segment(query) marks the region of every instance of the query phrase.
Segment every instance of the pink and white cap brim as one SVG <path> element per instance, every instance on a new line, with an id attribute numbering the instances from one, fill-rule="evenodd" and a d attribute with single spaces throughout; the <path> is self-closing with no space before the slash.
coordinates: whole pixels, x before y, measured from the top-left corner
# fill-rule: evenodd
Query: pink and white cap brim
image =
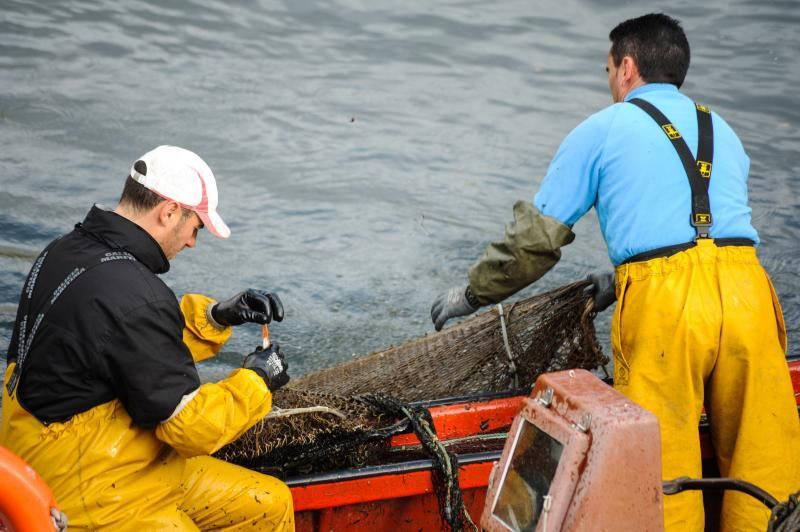
<path id="1" fill-rule="evenodd" d="M 216 211 L 210 212 L 203 212 L 199 210 L 194 211 L 202 221 L 207 229 L 215 236 L 222 239 L 228 239 L 231 233 L 229 228 Z"/>
<path id="2" fill-rule="evenodd" d="M 195 206 L 185 206 L 196 213 L 203 223 L 206 228 L 215 236 L 222 239 L 227 239 L 231 233 L 229 228 L 216 211 L 209 209 L 209 200 L 207 192 L 205 180 L 200 172 L 194 168 L 192 169 L 196 172 L 201 184 L 201 202 Z"/>

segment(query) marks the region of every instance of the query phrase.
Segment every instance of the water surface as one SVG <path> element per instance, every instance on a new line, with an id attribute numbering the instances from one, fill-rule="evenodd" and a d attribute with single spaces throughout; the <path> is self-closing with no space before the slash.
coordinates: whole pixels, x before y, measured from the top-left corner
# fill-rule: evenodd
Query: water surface
<path id="1" fill-rule="evenodd" d="M 278 291 L 286 305 L 286 320 L 272 327 L 273 337 L 284 345 L 295 375 L 433 331 L 428 310 L 436 293 L 465 280 L 465 272 L 488 242 L 501 236 L 515 200 L 532 198 L 561 139 L 582 119 L 610 103 L 604 70 L 609 30 L 621 20 L 661 8 L 663 3 L 622 1 L 362 1 L 265 0 L 235 3 L 221 1 L 0 1 L 0 353 L 7 349 L 20 289 L 33 258 L 44 245 L 82 219 L 93 202 L 114 205 L 132 160 L 158 144 L 174 144 L 197 151 L 218 175 L 222 214 L 234 233 L 228 242 L 203 234 L 196 249 L 182 253 L 164 279 L 179 294 L 196 290 L 222 299 L 249 285 Z M 797 353 L 800 324 L 800 141 L 797 133 L 800 122 L 800 12 L 795 1 L 713 0 L 702 3 L 678 0 L 667 11 L 682 20 L 694 51 L 685 93 L 715 108 L 739 133 L 752 160 L 750 191 L 754 222 L 764 242 L 759 252 L 782 298 L 793 352 Z M 610 266 L 593 212 L 575 226 L 576 238 L 553 271 L 520 297 L 557 286 Z M 259 341 L 257 326 L 240 327 L 219 359 L 202 365 L 205 379 L 224 376 Z M 610 315 L 597 320 L 606 342 Z"/>

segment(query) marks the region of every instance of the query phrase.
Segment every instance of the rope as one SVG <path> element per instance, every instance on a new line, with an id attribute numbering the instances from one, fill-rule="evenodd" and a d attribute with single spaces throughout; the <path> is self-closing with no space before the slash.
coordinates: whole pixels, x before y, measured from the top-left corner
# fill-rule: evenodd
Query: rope
<path id="1" fill-rule="evenodd" d="M 321 406 L 310 406 L 312 407 L 290 408 L 285 408 L 273 407 L 272 411 L 265 417 L 269 418 L 273 418 L 289 416 L 297 414 L 314 413 L 330 413 L 342 419 L 347 419 L 347 416 L 339 410 L 331 407 Z"/>
<path id="2" fill-rule="evenodd" d="M 514 359 L 509 343 L 507 330 L 504 315 L 502 303 L 498 303 L 497 308 L 500 319 L 502 337 L 509 363 L 509 369 L 513 378 L 514 388 L 519 388 L 519 382 L 516 365 Z"/>
<path id="3" fill-rule="evenodd" d="M 413 407 L 394 398 L 383 394 L 368 394 L 360 397 L 365 401 L 393 416 L 407 418 L 410 422 L 423 447 L 431 456 L 434 468 L 434 486 L 440 505 L 441 516 L 453 532 L 462 532 L 467 526 L 475 532 L 479 530 L 471 518 L 464 505 L 458 479 L 458 466 L 457 457 L 448 451 L 438 438 L 435 431 L 429 411 L 422 407 Z"/>
<path id="4" fill-rule="evenodd" d="M 61 511 L 55 508 L 50 508 L 50 515 L 51 521 L 54 527 L 57 532 L 64 532 L 67 530 L 68 520 L 66 515 Z"/>
<path id="5" fill-rule="evenodd" d="M 800 530 L 800 491 L 790 495 L 788 500 L 782 503 L 777 504 L 772 510 L 768 525 L 768 532 L 795 532 Z"/>

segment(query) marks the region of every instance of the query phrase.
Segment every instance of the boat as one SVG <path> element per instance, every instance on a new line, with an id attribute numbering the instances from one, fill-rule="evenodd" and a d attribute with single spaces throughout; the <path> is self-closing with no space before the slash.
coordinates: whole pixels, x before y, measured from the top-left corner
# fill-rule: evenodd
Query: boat
<path id="1" fill-rule="evenodd" d="M 388 530 L 399 532 L 446 530 L 435 491 L 431 459 L 414 458 L 369 467 L 301 476 L 285 479 L 293 494 L 297 531 L 302 532 L 340 530 L 365 531 Z M 478 524 L 484 511 L 487 489 L 493 469 L 500 459 L 510 429 L 528 393 L 497 393 L 422 402 L 430 411 L 439 439 L 457 453 L 459 466 L 459 480 L 465 507 L 474 522 Z M 719 477 L 713 448 L 711 444 L 707 419 L 703 414 L 699 428 L 703 463 L 704 477 Z M 716 530 L 722 492 L 704 492 L 706 511 L 706 530 Z M 391 437 L 390 446 L 400 455 L 420 446 L 420 441 L 412 434 L 398 434 Z M 800 357 L 789 359 L 789 368 L 799 413 L 800 409 Z"/>

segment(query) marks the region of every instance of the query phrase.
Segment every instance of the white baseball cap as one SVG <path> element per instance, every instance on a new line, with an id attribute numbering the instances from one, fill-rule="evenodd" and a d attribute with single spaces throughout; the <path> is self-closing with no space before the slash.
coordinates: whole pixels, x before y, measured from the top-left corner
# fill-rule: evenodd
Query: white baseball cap
<path id="1" fill-rule="evenodd" d="M 230 229 L 216 211 L 218 203 L 218 193 L 213 173 L 206 163 L 194 152 L 175 146 L 161 145 L 138 158 L 131 167 L 130 174 L 131 178 L 153 192 L 166 199 L 175 201 L 185 208 L 195 212 L 212 234 L 223 239 L 230 237 Z"/>

